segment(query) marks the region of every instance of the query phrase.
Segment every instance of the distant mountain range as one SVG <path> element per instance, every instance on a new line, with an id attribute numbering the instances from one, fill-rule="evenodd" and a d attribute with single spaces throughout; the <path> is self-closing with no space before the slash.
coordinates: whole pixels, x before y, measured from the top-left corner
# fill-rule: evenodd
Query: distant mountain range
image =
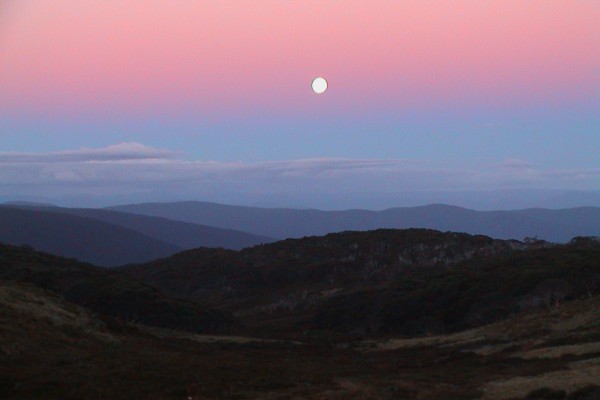
<path id="1" fill-rule="evenodd" d="M 104 209 L 64 208 L 48 204 L 18 203 L 0 205 L 0 242 L 17 245 L 30 245 L 36 249 L 102 266 L 110 267 L 134 263 L 141 263 L 169 256 L 181 251 L 202 247 L 237 250 L 286 238 L 297 238 L 346 231 L 363 231 L 379 229 L 395 229 L 422 228 L 482 235 L 498 239 L 523 239 L 527 237 L 562 243 L 576 236 L 600 236 L 600 207 L 586 207 L 556 210 L 544 209 L 530 209 L 510 211 L 477 211 L 446 205 L 433 205 L 376 211 L 362 210 L 326 211 L 307 209 L 265 208 L 238 206 L 201 202 L 180 202 L 176 203 L 147 203 L 117 206 Z"/>
<path id="2" fill-rule="evenodd" d="M 295 238 L 351 230 L 370 230 L 382 228 L 404 229 L 409 228 L 424 228 L 484 235 L 500 239 L 522 239 L 526 237 L 533 237 L 554 242 L 565 242 L 576 236 L 593 236 L 600 235 L 600 207 L 584 207 L 564 209 L 529 209 L 509 211 L 476 211 L 454 206 L 439 204 L 416 207 L 392 208 L 381 211 L 358 210 L 332 211 L 324 211 L 309 209 L 265 208 L 227 205 L 212 203 L 192 201 L 171 203 L 144 203 L 109 207 L 110 210 L 152 216 L 228 229 L 236 229 L 262 236 L 278 238 Z"/>
<path id="3" fill-rule="evenodd" d="M 469 209 L 486 211 L 501 210 L 517 210 L 531 208 L 540 208 L 559 209 L 585 206 L 600 207 L 600 190 L 517 189 L 486 190 L 420 191 L 406 191 L 396 187 L 384 192 L 356 191 L 311 193 L 301 196 L 290 192 L 232 193 L 222 193 L 209 198 L 187 194 L 188 198 L 200 198 L 204 201 L 223 204 L 236 204 L 254 207 L 334 210 L 359 209 L 381 210 L 394 207 L 413 207 L 430 204 L 449 204 Z M 51 197 L 0 194 L 0 202 L 11 202 L 49 203 L 63 207 L 100 208 L 115 205 L 154 202 L 174 202 L 186 200 L 177 194 L 158 189 L 154 191 L 121 196 L 105 194 L 85 195 L 71 195 Z"/>
<path id="4" fill-rule="evenodd" d="M 27 203 L 0 207 L 0 242 L 17 245 L 26 244 L 43 251 L 92 263 L 103 266 L 113 266 L 146 261 L 168 256 L 183 250 L 200 247 L 221 247 L 231 249 L 239 249 L 261 243 L 271 242 L 273 239 L 236 231 L 158 218 L 100 209 L 84 209 L 43 206 Z"/>

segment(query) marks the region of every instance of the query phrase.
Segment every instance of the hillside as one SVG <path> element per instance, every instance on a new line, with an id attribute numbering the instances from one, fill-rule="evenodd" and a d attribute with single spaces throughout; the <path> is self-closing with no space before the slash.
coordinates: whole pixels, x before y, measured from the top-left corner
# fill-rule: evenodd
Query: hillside
<path id="1" fill-rule="evenodd" d="M 598 398 L 600 370 L 600 317 L 600 241 L 595 238 L 576 238 L 563 246 L 540 241 L 504 241 L 458 233 L 413 229 L 351 232 L 288 240 L 237 251 L 221 249 L 195 249 L 161 260 L 109 270 L 20 247 L 0 245 L 0 397 L 4 399 L 195 399 L 309 399 L 342 400 L 446 399 L 525 400 L 549 398 L 533 396 L 540 392 L 555 399 L 586 400 Z M 210 303 L 205 306 L 182 299 L 176 300 L 125 275 L 123 271 L 161 285 L 172 294 Z M 246 326 L 241 327 L 228 313 L 214 310 L 217 305 L 235 313 Z M 236 332 L 236 336 L 190 332 Z"/>
<path id="2" fill-rule="evenodd" d="M 98 313 L 155 326 L 183 329 L 198 332 L 225 332 L 237 327 L 237 322 L 229 313 L 217 311 L 209 307 L 183 300 L 175 300 L 167 296 L 157 289 L 116 271 L 81 263 L 77 261 L 35 251 L 28 248 L 0 244 L 0 280 L 28 283 L 60 295 L 66 300 L 94 311 Z"/>
<path id="3" fill-rule="evenodd" d="M 82 208 L 66 208 L 58 207 L 46 208 L 38 206 L 23 206 L 39 210 L 43 210 L 77 216 L 101 221 L 128 229 L 169 244 L 183 250 L 201 247 L 208 247 L 232 249 L 237 250 L 259 244 L 272 242 L 274 239 L 229 229 L 224 229 L 203 225 L 172 220 L 165 218 L 126 213 L 104 209 Z"/>
<path id="4" fill-rule="evenodd" d="M 382 228 L 404 229 L 409 228 L 423 228 L 485 235 L 500 239 L 522 239 L 526 237 L 534 237 L 553 242 L 566 242 L 574 236 L 595 236 L 600 234 L 600 207 L 585 207 L 555 210 L 543 209 L 532 209 L 509 211 L 477 211 L 446 205 L 431 205 L 419 207 L 393 208 L 381 211 L 358 210 L 328 211 L 301 209 L 267 208 L 236 206 L 191 201 L 174 203 L 147 203 L 116 206 L 109 209 L 137 214 L 162 217 L 186 222 L 203 224 L 228 229 L 236 229 L 264 236 L 278 238 L 296 238 L 352 230 L 370 230 Z"/>
<path id="5" fill-rule="evenodd" d="M 167 258 L 140 265 L 124 266 L 121 270 L 159 286 L 168 292 L 199 298 L 203 296 L 220 302 L 229 299 L 244 301 L 245 297 L 259 295 L 274 298 L 300 290 L 311 292 L 342 285 L 348 289 L 360 288 L 371 285 L 385 284 L 391 280 L 403 278 L 407 270 L 416 267 L 440 265 L 444 266 L 479 255 L 492 256 L 528 246 L 522 242 L 494 240 L 488 237 L 420 229 L 404 230 L 380 230 L 364 232 L 348 232 L 286 240 L 245 249 L 239 252 L 204 248 L 183 252 Z M 548 245 L 542 241 L 537 245 Z"/>
<path id="6" fill-rule="evenodd" d="M 411 339 L 393 338 L 374 340 L 337 341 L 334 336 L 326 340 L 294 342 L 256 339 L 249 337 L 195 335 L 125 323 L 106 317 L 100 317 L 49 292 L 26 284 L 0 281 L 0 397 L 9 400 L 32 399 L 60 400 L 69 399 L 160 399 L 164 400 L 236 398 L 241 400 L 258 399 L 386 400 L 405 399 L 437 400 L 444 399 L 524 400 L 542 399 L 594 400 L 600 396 L 600 387 L 596 386 L 600 375 L 599 297 L 595 296 L 561 305 L 558 309 L 533 311 L 500 323 L 454 334 Z M 535 397 L 532 393 L 544 393 L 547 397 Z"/>
<path id="7" fill-rule="evenodd" d="M 364 352 L 378 354 L 382 360 L 392 355 L 405 359 L 395 366 L 410 369 L 409 363 L 414 362 L 431 373 L 438 373 L 439 378 L 427 391 L 409 379 L 411 375 L 405 374 L 405 387 L 409 398 L 427 398 L 437 391 L 438 398 L 500 400 L 541 400 L 546 399 L 595 400 L 600 398 L 600 317 L 600 296 L 591 296 L 586 298 L 566 303 L 551 310 L 534 310 L 498 323 L 449 335 L 431 335 L 423 338 L 405 339 L 367 340 L 355 345 Z M 443 390 L 462 388 L 462 393 L 453 396 L 449 393 L 443 393 Z M 478 388 L 471 391 L 467 387 Z M 416 370 L 412 376 L 418 376 Z"/>
<path id="8" fill-rule="evenodd" d="M 11 207 L 0 207 L 0 243 L 4 243 L 16 245 L 28 245 L 38 250 L 108 267 L 137 262 L 143 262 L 171 255 L 182 250 L 182 248 L 126 228 L 95 219 L 46 210 L 27 209 Z"/>
<path id="9" fill-rule="evenodd" d="M 377 289 L 365 288 L 349 293 L 342 293 L 323 304 L 313 320 L 320 328 L 341 331 L 353 329 L 363 332 L 384 332 L 409 336 L 456 331 L 500 321 L 533 309 L 554 307 L 565 301 L 600 292 L 600 244 L 597 240 L 580 238 L 566 245 L 536 247 L 509 252 L 490 257 L 475 257 L 463 260 L 447 269 L 431 268 L 414 272 L 410 277 L 391 283 L 388 287 Z"/>
<path id="10" fill-rule="evenodd" d="M 412 229 L 408 230 L 381 230 L 366 232 L 350 232 L 282 241 L 238 251 L 197 249 L 145 264 L 126 266 L 121 270 L 158 287 L 168 293 L 220 305 L 233 312 L 257 332 L 278 332 L 334 331 L 345 334 L 400 334 L 409 336 L 429 331 L 454 331 L 503 319 L 526 308 L 525 299 L 536 294 L 544 280 L 569 280 L 569 291 L 564 297 L 573 298 L 587 289 L 577 286 L 589 276 L 589 283 L 600 279 L 600 245 L 596 240 L 581 238 L 567 245 L 553 245 L 539 241 L 520 242 L 495 240 L 488 237 L 427 230 Z"/>

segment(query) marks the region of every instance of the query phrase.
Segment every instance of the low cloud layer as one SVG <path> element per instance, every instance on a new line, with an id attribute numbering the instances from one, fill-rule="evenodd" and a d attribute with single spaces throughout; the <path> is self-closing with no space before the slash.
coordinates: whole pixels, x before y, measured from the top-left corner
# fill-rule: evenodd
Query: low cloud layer
<path id="1" fill-rule="evenodd" d="M 108 161 L 143 160 L 166 159 L 172 158 L 175 155 L 167 150 L 157 149 L 138 143 L 122 143 L 101 148 L 94 149 L 90 148 L 82 148 L 78 150 L 70 150 L 58 152 L 40 153 L 18 153 L 12 152 L 4 153 L 0 152 L 0 164 L 23 163 L 71 163 L 75 162 Z"/>
<path id="2" fill-rule="evenodd" d="M 405 160 L 327 158 L 256 162 L 230 162 L 187 160 L 168 150 L 154 148 L 138 143 L 121 143 L 96 149 L 85 148 L 51 153 L 0 153 L 0 195 L 5 197 L 24 195 L 46 196 L 91 195 L 127 195 L 133 193 L 156 191 L 171 193 L 180 198 L 195 198 L 223 193 L 284 194 L 308 196 L 320 193 L 385 193 L 413 191 L 490 190 L 511 188 L 580 189 L 600 189 L 600 169 L 565 170 L 541 168 L 524 160 L 482 161 L 456 166 L 439 167 L 425 161 Z"/>

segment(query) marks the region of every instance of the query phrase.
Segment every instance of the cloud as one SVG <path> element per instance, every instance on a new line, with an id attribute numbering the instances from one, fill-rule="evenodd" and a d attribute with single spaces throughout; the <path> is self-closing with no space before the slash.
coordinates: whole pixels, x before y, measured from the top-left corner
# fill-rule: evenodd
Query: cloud
<path id="1" fill-rule="evenodd" d="M 168 159 L 175 157 L 174 153 L 170 152 L 166 150 L 153 148 L 139 143 L 130 142 L 111 145 L 103 148 L 93 149 L 84 147 L 77 150 L 72 150 L 59 152 L 39 153 L 30 153 L 0 152 L 0 163 L 54 163 L 98 161 L 150 160 Z"/>
<path id="2" fill-rule="evenodd" d="M 50 153 L 0 153 L 0 194 L 13 194 L 64 195 L 72 192 L 105 194 L 155 190 L 177 193 L 189 198 L 199 193 L 212 192 L 299 193 L 307 197 L 310 193 L 395 192 L 422 190 L 472 190 L 518 188 L 536 188 L 587 189 L 600 187 L 600 169 L 573 170 L 561 169 L 545 169 L 523 160 L 509 159 L 498 162 L 480 161 L 460 166 L 441 166 L 437 163 L 411 160 L 381 159 L 319 158 L 292 160 L 253 162 L 230 162 L 187 160 L 170 151 L 151 147 L 138 143 L 122 143 L 95 149 L 86 148 Z"/>

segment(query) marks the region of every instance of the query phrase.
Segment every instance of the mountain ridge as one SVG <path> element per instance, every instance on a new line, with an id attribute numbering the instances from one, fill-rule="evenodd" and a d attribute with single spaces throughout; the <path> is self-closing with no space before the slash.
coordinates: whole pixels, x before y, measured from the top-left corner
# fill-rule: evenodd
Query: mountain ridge
<path id="1" fill-rule="evenodd" d="M 261 235 L 280 239 L 319 235 L 350 230 L 370 230 L 384 228 L 394 229 L 423 228 L 485 235 L 500 239 L 522 239 L 526 237 L 535 237 L 554 242 L 566 242 L 576 236 L 592 236 L 600 234 L 600 207 L 582 207 L 559 209 L 549 209 L 535 208 L 507 211 L 476 211 L 461 207 L 443 204 L 433 204 L 415 207 L 396 207 L 378 211 L 355 209 L 336 211 L 327 211 L 312 209 L 270 208 L 225 205 L 217 203 L 191 201 L 170 203 L 143 203 L 108 207 L 107 209 L 146 215 L 157 216 L 182 221 L 205 224 L 228 229 L 239 229 Z"/>
<path id="2" fill-rule="evenodd" d="M 193 249 L 150 263 L 122 266 L 120 270 L 159 288 L 169 294 L 216 304 L 242 318 L 244 323 L 257 329 L 294 330 L 331 329 L 346 333 L 356 330 L 371 332 L 401 332 L 408 334 L 427 322 L 419 318 L 430 317 L 452 330 L 463 329 L 478 320 L 487 321 L 505 317 L 525 306 L 527 296 L 533 295 L 544 280 L 570 280 L 568 286 L 580 293 L 586 292 L 586 282 L 595 282 L 600 288 L 600 241 L 596 238 L 577 237 L 564 246 L 530 238 L 526 242 L 501 240 L 479 235 L 421 229 L 393 230 L 381 229 L 367 232 L 346 232 L 281 241 L 236 251 L 217 249 Z"/>
<path id="3" fill-rule="evenodd" d="M 199 247 L 218 247 L 238 249 L 275 240 L 239 231 L 223 229 L 154 217 L 132 214 L 110 210 L 51 207 L 36 205 L 0 205 L 0 242 L 18 245 L 27 244 L 41 250 L 56 254 L 75 258 L 103 266 L 114 266 L 136 262 L 142 262 L 171 255 L 183 250 Z M 88 239 L 82 241 L 83 236 Z"/>
<path id="4" fill-rule="evenodd" d="M 41 210 L 32 210 L 14 207 L 0 207 L 0 242 L 15 245 L 28 245 L 39 250 L 107 267 L 112 267 L 129 263 L 147 261 L 168 256 L 182 250 L 181 248 L 158 240 L 134 231 L 102 221 L 84 217 Z"/>

